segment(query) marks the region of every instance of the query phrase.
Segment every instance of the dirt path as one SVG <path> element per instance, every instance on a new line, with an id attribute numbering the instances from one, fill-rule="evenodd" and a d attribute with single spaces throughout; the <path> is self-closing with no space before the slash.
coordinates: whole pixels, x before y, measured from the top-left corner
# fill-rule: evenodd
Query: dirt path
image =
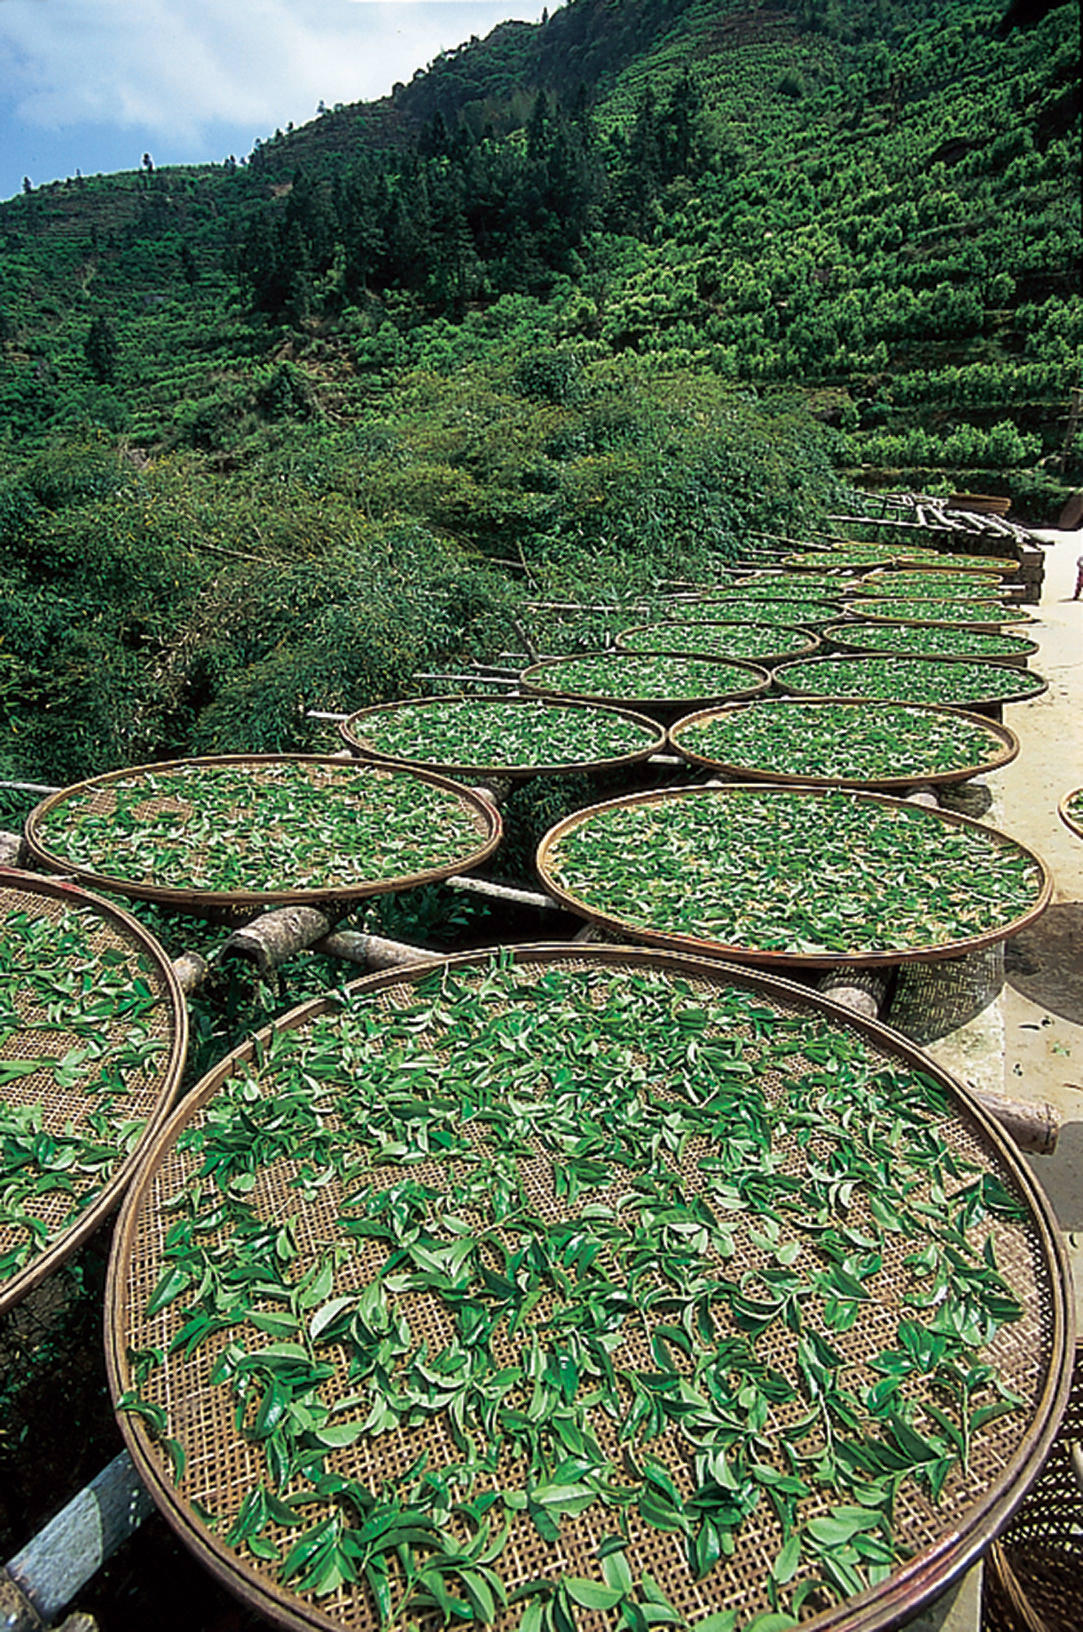
<path id="1" fill-rule="evenodd" d="M 1051 867 L 1055 883 L 1054 903 L 1034 926 L 1013 939 L 1006 951 L 1007 980 L 1002 999 L 1005 1045 L 1005 1092 L 1016 1097 L 1050 1101 L 1064 1120 L 1056 1155 L 1032 1160 L 1032 1168 L 1049 1195 L 1068 1238 L 1075 1273 L 1077 1314 L 1083 1330 L 1083 843 L 1058 819 L 1057 805 L 1066 792 L 1083 786 L 1083 600 L 1072 602 L 1077 557 L 1083 552 L 1083 532 L 1038 534 L 1049 543 L 1039 625 L 1028 631 L 1042 647 L 1032 666 L 1050 682 L 1042 698 L 1005 708 L 1005 720 L 1021 736 L 1021 754 L 997 779 L 1003 829 L 1035 849 Z"/>

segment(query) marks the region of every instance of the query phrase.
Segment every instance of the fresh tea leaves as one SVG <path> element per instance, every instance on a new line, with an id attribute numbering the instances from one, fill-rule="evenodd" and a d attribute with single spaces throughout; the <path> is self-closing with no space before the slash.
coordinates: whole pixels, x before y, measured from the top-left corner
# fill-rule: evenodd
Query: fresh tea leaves
<path id="1" fill-rule="evenodd" d="M 911 1552 L 906 1516 L 920 1512 L 921 1540 L 984 1496 L 989 1444 L 1007 1461 L 1028 1420 L 991 1353 L 1005 1325 L 1029 1332 L 1025 1202 L 957 1130 L 942 1087 L 814 1007 L 729 983 L 577 956 L 530 965 L 499 959 L 438 969 L 379 994 L 344 991 L 336 1008 L 264 1039 L 188 1121 L 157 1181 L 157 1209 L 129 1318 L 130 1384 L 119 1405 L 139 1418 L 223 1547 L 306 1600 L 357 1600 L 382 1627 L 405 1627 L 424 1615 L 487 1625 L 513 1600 L 523 1632 L 575 1632 L 578 1612 L 618 1612 L 628 1631 L 687 1620 L 733 1632 L 789 1626 L 804 1603 L 819 1609 L 879 1583 Z M 213 1421 L 251 1471 L 249 1488 L 192 1467 L 191 1451 Z M 717 1611 L 718 1594 L 766 1556 L 743 1612 Z"/>
<path id="2" fill-rule="evenodd" d="M 1022 700 L 1040 694 L 1045 688 L 1045 681 L 1027 671 L 991 663 L 950 660 L 937 661 L 921 657 L 833 657 L 783 664 L 774 677 L 780 689 L 800 695 L 878 699 L 968 708 Z"/>
<path id="3" fill-rule="evenodd" d="M 36 823 L 34 838 L 55 864 L 78 866 L 104 878 L 160 889 L 245 893 L 364 889 L 434 869 L 452 870 L 467 863 L 483 842 L 480 814 L 458 793 L 400 771 L 329 760 L 282 760 L 269 763 L 194 760 L 81 785 L 50 804 Z"/>
<path id="4" fill-rule="evenodd" d="M 729 709 L 709 717 L 680 722 L 670 731 L 674 746 L 704 760 L 735 770 L 788 777 L 873 783 L 979 770 L 1004 758 L 1003 740 L 994 729 L 946 711 L 889 703 L 856 707 L 851 704 L 771 699 Z"/>
<path id="5" fill-rule="evenodd" d="M 454 697 L 397 703 L 353 716 L 345 728 L 353 742 L 382 754 L 421 764 L 479 770 L 505 766 L 520 770 L 564 766 L 587 766 L 645 752 L 658 744 L 659 729 L 648 721 L 638 721 L 605 708 L 499 698 Z"/>
<path id="6" fill-rule="evenodd" d="M 543 851 L 542 876 L 581 908 L 630 931 L 689 938 L 750 956 L 769 952 L 796 959 L 918 953 L 1006 932 L 1040 902 L 1045 881 L 1038 863 L 1010 839 L 977 825 L 955 824 L 933 809 L 849 792 L 733 787 L 684 789 L 598 807 L 572 818 Z"/>

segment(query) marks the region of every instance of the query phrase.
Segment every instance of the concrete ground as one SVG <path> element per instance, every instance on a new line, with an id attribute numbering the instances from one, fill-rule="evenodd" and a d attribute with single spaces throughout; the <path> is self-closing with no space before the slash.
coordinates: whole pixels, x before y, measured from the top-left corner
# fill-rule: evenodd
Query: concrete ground
<path id="1" fill-rule="evenodd" d="M 1074 1277 L 1077 1326 L 1083 1335 L 1083 842 L 1061 822 L 1056 808 L 1066 793 L 1083 786 L 1083 600 L 1072 602 L 1077 559 L 1083 552 L 1083 530 L 1072 533 L 1041 532 L 1038 536 L 1048 544 L 1041 606 L 1032 610 L 1037 621 L 1025 631 L 1041 646 L 1030 666 L 1048 680 L 1048 692 L 1030 702 L 1004 707 L 1005 722 L 1020 736 L 1018 759 L 987 780 L 991 801 L 987 812 L 959 807 L 1025 843 L 1045 860 L 1054 877 L 1054 899 L 1043 916 L 1003 948 L 1003 985 L 998 952 L 937 970 L 915 966 L 888 1020 L 923 1044 L 931 1055 L 973 1087 L 1053 1105 L 1063 1120 L 1055 1154 L 1025 1158 L 1050 1200 L 1064 1233 Z M 980 1566 L 976 1567 L 907 1628 L 907 1632 L 977 1632 L 980 1619 Z M 949 1029 L 938 1021 L 938 1008 L 950 1014 L 954 1007 L 960 1022 Z"/>
<path id="2" fill-rule="evenodd" d="M 1038 534 L 1048 543 L 1040 622 L 1029 632 L 1042 648 L 1030 665 L 1049 681 L 1044 696 L 1005 709 L 1006 722 L 1019 734 L 1022 749 L 1016 761 L 999 774 L 1001 811 L 997 825 L 1038 852 L 1054 874 L 1053 904 L 1031 928 L 1016 936 L 1006 949 L 1006 981 L 1002 998 L 1004 1037 L 1004 1093 L 1051 1102 L 1064 1119 L 1055 1155 L 1031 1158 L 1032 1169 L 1044 1187 L 1066 1234 L 1075 1277 L 1077 1322 L 1083 1332 L 1083 842 L 1057 817 L 1057 805 L 1067 792 L 1083 787 L 1083 600 L 1072 602 L 1077 557 L 1083 552 L 1083 532 Z"/>

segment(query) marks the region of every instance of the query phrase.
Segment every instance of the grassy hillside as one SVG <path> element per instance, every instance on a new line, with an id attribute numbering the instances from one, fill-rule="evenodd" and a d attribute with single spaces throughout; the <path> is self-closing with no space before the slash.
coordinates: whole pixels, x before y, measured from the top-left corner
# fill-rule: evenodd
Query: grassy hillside
<path id="1" fill-rule="evenodd" d="M 710 571 L 758 527 L 791 532 L 816 522 L 840 481 L 1009 491 L 1032 519 L 1048 519 L 1083 474 L 1071 392 L 1080 385 L 1078 11 L 1064 4 L 1033 26 L 1004 28 L 1000 4 L 883 0 L 746 8 L 726 0 L 571 0 L 544 25 L 508 24 L 450 54 L 376 104 L 332 110 L 301 130 L 275 133 L 242 163 L 74 179 L 0 204 L 0 693 L 10 713 L 3 765 L 38 780 L 184 749 L 309 746 L 305 705 L 365 701 L 403 691 L 417 666 L 518 644 L 525 569 L 553 588 L 606 583 L 639 590 L 661 571 Z"/>

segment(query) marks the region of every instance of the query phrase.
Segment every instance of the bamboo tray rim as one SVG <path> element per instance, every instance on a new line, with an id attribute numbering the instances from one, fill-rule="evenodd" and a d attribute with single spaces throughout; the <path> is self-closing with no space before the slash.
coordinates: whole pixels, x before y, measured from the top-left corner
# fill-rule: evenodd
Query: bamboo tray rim
<path id="1" fill-rule="evenodd" d="M 719 691 L 708 690 L 699 697 L 640 696 L 634 699 L 615 698 L 610 694 L 552 690 L 544 685 L 544 672 L 587 658 L 602 658 L 611 663 L 624 657 L 634 658 L 658 654 L 618 653 L 608 650 L 545 659 L 528 667 L 520 674 L 520 686 L 529 694 L 559 700 L 566 698 L 615 706 L 624 706 L 635 711 L 645 708 L 678 710 L 710 701 L 741 700 L 758 695 L 771 685 L 772 675 L 767 669 L 750 661 L 696 656 L 684 659 L 713 668 L 734 668 L 749 676 L 749 686 L 736 689 L 724 688 Z"/>
<path id="2" fill-rule="evenodd" d="M 802 647 L 784 652 L 763 652 L 745 660 L 761 665 L 768 665 L 785 657 L 795 658 L 812 655 L 823 645 L 819 634 L 803 627 L 760 623 L 750 619 L 697 619 L 669 619 L 647 624 L 635 625 L 619 632 L 615 638 L 615 650 L 633 655 L 698 656 L 716 657 L 722 654 L 689 650 L 677 650 L 660 645 L 649 649 L 621 645 L 626 637 L 645 630 L 677 628 L 706 629 L 750 628 L 772 632 L 792 628 L 794 633 L 804 637 Z M 730 661 L 726 656 L 721 661 Z"/>
<path id="3" fill-rule="evenodd" d="M 976 775 L 992 772 L 1012 762 L 1021 750 L 1018 736 L 1010 727 L 977 714 L 936 704 L 900 703 L 883 700 L 883 707 L 903 707 L 953 720 L 957 719 L 986 731 L 1000 746 L 976 766 L 949 771 L 917 773 L 909 776 L 860 779 L 776 773 L 741 762 L 723 760 L 703 755 L 681 743 L 678 734 L 682 729 L 741 712 L 749 708 L 764 709 L 780 704 L 803 707 L 847 707 L 867 711 L 880 705 L 880 700 L 847 699 L 834 702 L 828 699 L 778 697 L 696 711 L 675 722 L 667 729 L 670 746 L 687 761 L 702 768 L 718 770 L 736 779 L 788 786 L 833 787 L 886 792 L 922 784 L 937 786 L 965 781 Z"/>
<path id="4" fill-rule="evenodd" d="M 525 779 L 529 777 L 600 773 L 607 770 L 640 762 L 665 746 L 665 728 L 646 716 L 629 709 L 572 699 L 566 701 L 537 696 L 472 697 L 415 696 L 388 704 L 373 705 L 353 713 L 337 727 L 346 744 L 364 760 L 409 770 L 427 771 L 454 779 L 462 776 Z M 529 766 L 513 763 L 436 762 L 399 755 L 375 747 L 355 730 L 365 719 L 411 707 L 415 708 L 449 701 L 465 701 L 472 707 L 550 707 L 619 718 L 632 723 L 650 733 L 650 740 L 646 745 L 616 756 L 583 761 L 547 762 Z"/>
<path id="5" fill-rule="evenodd" d="M 1071 801 L 1083 795 L 1083 788 L 1077 788 L 1066 793 L 1058 803 L 1057 810 L 1061 820 L 1068 829 L 1078 837 L 1083 838 L 1083 824 L 1071 815 L 1068 807 Z"/>
<path id="6" fill-rule="evenodd" d="M 4 1314 L 80 1248 L 117 1205 L 169 1116 L 186 1062 L 189 1028 L 187 1005 L 171 960 L 157 939 L 127 911 L 75 884 L 0 865 L 0 896 L 9 889 L 62 902 L 91 913 L 133 941 L 137 950 L 151 959 L 161 978 L 171 1017 L 171 1037 L 166 1060 L 158 1071 L 160 1082 L 144 1128 L 131 1152 L 118 1163 L 95 1196 L 49 1244 L 31 1257 L 21 1270 L 0 1282 L 0 1315 Z"/>
<path id="7" fill-rule="evenodd" d="M 25 827 L 26 848 L 39 865 L 110 892 L 198 913 L 206 909 L 224 909 L 350 901 L 410 888 L 480 866 L 493 854 L 502 837 L 502 821 L 496 805 L 482 794 L 451 779 L 425 771 L 408 772 L 394 767 L 373 765 L 366 768 L 391 776 L 412 776 L 457 796 L 485 840 L 474 850 L 456 860 L 410 874 L 376 882 L 287 889 L 215 889 L 162 885 L 97 873 L 48 850 L 38 837 L 39 825 L 51 811 L 73 795 L 88 789 L 108 788 L 112 783 L 135 776 L 169 772 L 192 766 L 217 768 L 230 766 L 260 768 L 284 765 L 308 765 L 344 770 L 365 768 L 363 762 L 329 755 L 239 754 L 219 756 L 202 756 L 130 766 L 74 783 L 45 798 L 29 813 Z"/>
<path id="8" fill-rule="evenodd" d="M 826 969 L 844 965 L 863 968 L 882 967 L 955 958 L 986 949 L 1020 932 L 1043 914 L 1053 895 L 1053 877 L 1045 861 L 1022 842 L 960 813 L 914 806 L 884 793 L 862 790 L 842 790 L 805 784 L 772 785 L 761 782 L 733 782 L 716 788 L 694 785 L 641 792 L 605 801 L 572 813 L 551 827 L 539 843 L 535 866 L 546 890 L 572 912 L 609 931 L 629 935 L 645 944 L 741 963 L 750 962 L 768 967 Z M 751 948 L 689 933 L 640 926 L 616 914 L 592 907 L 553 878 L 548 863 L 553 849 L 573 828 L 584 824 L 600 812 L 640 805 L 660 804 L 691 797 L 727 798 L 743 793 L 824 799 L 837 791 L 845 791 L 855 800 L 921 811 L 926 818 L 969 829 L 1021 853 L 1038 868 L 1041 883 L 1035 902 L 1002 928 L 914 949 L 850 950 L 803 954 L 787 950 Z"/>
<path id="9" fill-rule="evenodd" d="M 973 662 L 983 667 L 1008 672 L 1014 676 L 1025 673 L 1034 686 L 1021 686 L 1012 694 L 969 699 L 958 705 L 960 709 L 972 709 L 1030 700 L 1043 694 L 1048 688 L 1048 681 L 1030 671 L 1013 668 L 1008 664 L 989 662 L 983 659 L 942 658 L 932 655 L 867 653 L 868 659 L 920 664 Z M 774 671 L 773 679 L 776 686 L 787 695 L 812 698 L 827 701 L 910 701 L 907 697 L 887 698 L 855 698 L 837 694 L 812 693 L 787 683 L 785 676 L 786 665 L 781 665 Z M 832 656 L 797 661 L 819 664 L 837 661 Z M 857 654 L 853 660 L 861 661 L 863 654 Z M 935 706 L 950 707 L 954 705 L 940 703 Z"/>
<path id="10" fill-rule="evenodd" d="M 1052 1303 L 1049 1339 L 1050 1358 L 1035 1420 L 997 1481 L 959 1523 L 946 1524 L 944 1538 L 893 1571 L 889 1580 L 802 1622 L 809 1632 L 888 1632 L 938 1596 L 979 1557 L 1021 1503 L 1046 1458 L 1068 1399 L 1072 1373 L 1074 1326 L 1067 1252 L 1049 1201 L 1006 1134 L 955 1077 L 905 1037 L 793 981 L 742 965 L 634 947 L 571 946 L 567 943 L 535 943 L 455 954 L 435 963 L 366 975 L 344 988 L 351 996 L 379 992 L 397 984 L 410 986 L 440 970 L 455 971 L 481 966 L 497 955 L 511 956 L 516 965 L 574 965 L 663 972 L 713 985 L 733 985 L 828 1018 L 934 1080 L 946 1092 L 954 1111 L 977 1126 L 1027 1200 L 1029 1222 L 1043 1251 Z M 315 997 L 267 1026 L 226 1055 L 179 1105 L 145 1157 L 128 1192 L 113 1239 L 105 1292 L 105 1364 L 114 1406 L 132 1379 L 124 1327 L 128 1306 L 125 1272 L 145 1194 L 181 1132 L 235 1069 L 282 1031 L 291 1031 L 333 1009 L 333 999 Z M 116 1412 L 120 1431 L 139 1473 L 167 1523 L 220 1583 L 283 1626 L 305 1632 L 339 1632 L 341 1622 L 279 1586 L 210 1532 L 170 1483 L 144 1424 L 130 1412 Z"/>

